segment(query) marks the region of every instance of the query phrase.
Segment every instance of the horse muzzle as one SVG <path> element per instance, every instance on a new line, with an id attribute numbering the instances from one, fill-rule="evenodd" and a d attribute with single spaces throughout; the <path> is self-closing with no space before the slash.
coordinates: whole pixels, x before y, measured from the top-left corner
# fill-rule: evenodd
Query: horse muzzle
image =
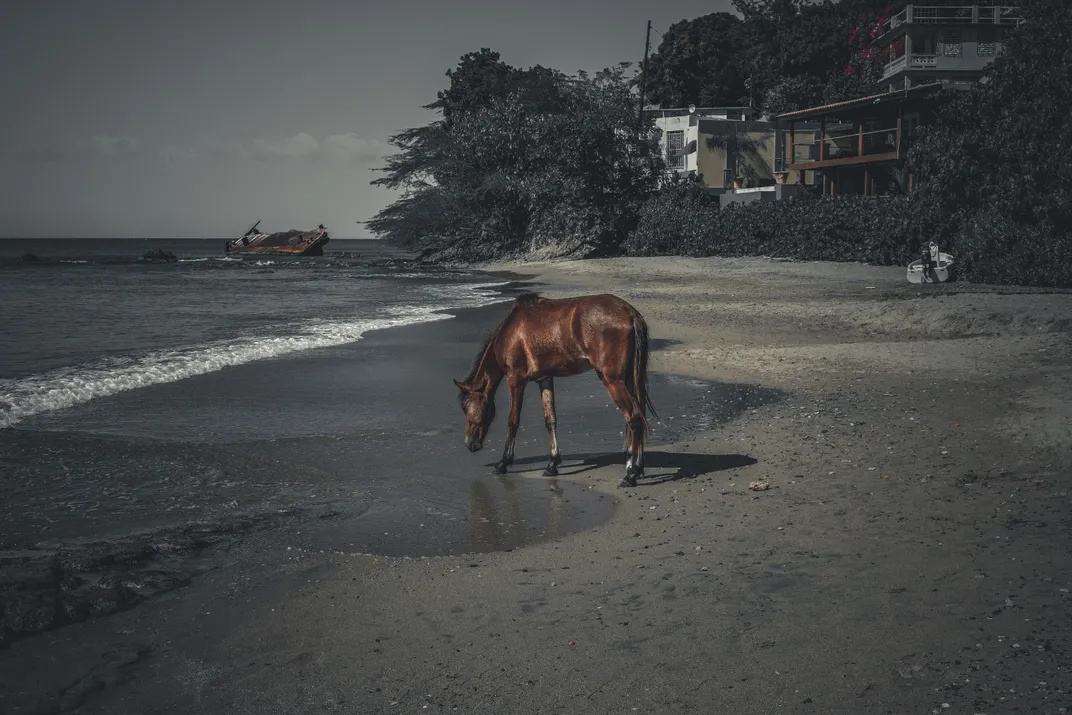
<path id="1" fill-rule="evenodd" d="M 482 440 L 478 439 L 475 435 L 467 438 L 466 441 L 466 445 L 470 452 L 475 453 L 479 451 L 482 447 Z"/>

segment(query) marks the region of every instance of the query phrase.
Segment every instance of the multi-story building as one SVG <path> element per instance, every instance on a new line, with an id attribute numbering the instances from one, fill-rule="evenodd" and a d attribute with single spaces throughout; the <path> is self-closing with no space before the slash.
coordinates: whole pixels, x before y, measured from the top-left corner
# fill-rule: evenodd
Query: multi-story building
<path id="1" fill-rule="evenodd" d="M 935 6 L 908 4 L 905 8 L 888 19 L 880 29 L 876 42 L 882 49 L 885 66 L 880 85 L 881 91 L 891 91 L 940 82 L 946 85 L 969 84 L 980 80 L 985 68 L 1001 51 L 1006 31 L 1020 22 L 1022 18 L 1018 7 L 969 5 L 957 6 Z"/>
<path id="2" fill-rule="evenodd" d="M 909 4 L 882 24 L 876 41 L 886 62 L 876 95 L 786 113 L 777 117 L 787 134 L 786 149 L 789 170 L 817 172 L 825 194 L 861 193 L 867 195 L 913 191 L 914 178 L 904 162 L 917 129 L 933 119 L 933 94 L 944 87 L 967 87 L 981 79 L 988 64 L 1001 53 L 1006 32 L 1023 20 L 1017 6 L 936 6 Z"/>

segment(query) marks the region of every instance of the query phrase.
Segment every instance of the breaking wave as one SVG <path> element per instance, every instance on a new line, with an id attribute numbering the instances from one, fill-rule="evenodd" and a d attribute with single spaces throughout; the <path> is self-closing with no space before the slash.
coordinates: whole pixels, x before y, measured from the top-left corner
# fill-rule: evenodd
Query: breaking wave
<path id="1" fill-rule="evenodd" d="M 318 321 L 288 326 L 287 334 L 241 337 L 182 348 L 149 352 L 143 355 L 114 358 L 92 364 L 64 368 L 20 379 L 0 379 L 0 429 L 11 427 L 23 419 L 45 412 L 71 407 L 94 399 L 157 384 L 172 382 L 259 360 L 273 358 L 301 351 L 341 345 L 358 341 L 369 331 L 392 327 L 452 318 L 444 310 L 474 307 L 509 300 L 489 290 L 500 283 L 445 287 L 429 291 L 432 297 L 442 300 L 441 304 L 394 307 L 388 316 L 368 319 Z"/>

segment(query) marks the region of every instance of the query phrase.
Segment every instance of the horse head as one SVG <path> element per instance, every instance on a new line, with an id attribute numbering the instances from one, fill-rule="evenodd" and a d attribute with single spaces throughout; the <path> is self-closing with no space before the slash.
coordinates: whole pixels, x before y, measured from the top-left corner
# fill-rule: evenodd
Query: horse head
<path id="1" fill-rule="evenodd" d="M 459 400 L 466 417 L 466 423 L 465 442 L 468 449 L 475 453 L 481 449 L 495 415 L 495 405 L 493 397 L 489 396 L 486 383 L 478 387 L 454 380 L 455 385 L 460 389 Z"/>

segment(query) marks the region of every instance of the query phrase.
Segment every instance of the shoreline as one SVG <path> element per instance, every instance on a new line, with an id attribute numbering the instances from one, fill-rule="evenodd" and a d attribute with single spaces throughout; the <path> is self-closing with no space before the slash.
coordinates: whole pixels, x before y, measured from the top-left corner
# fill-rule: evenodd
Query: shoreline
<path id="1" fill-rule="evenodd" d="M 301 547 L 239 588 L 224 570 L 212 572 L 184 594 L 152 602 L 144 617 L 185 614 L 193 628 L 165 648 L 126 646 L 100 661 L 98 673 L 121 673 L 117 685 L 86 695 L 81 712 L 485 712 L 925 712 L 998 712 L 1055 707 L 1072 689 L 1072 630 L 1068 626 L 1072 541 L 1069 514 L 1069 324 L 1072 296 L 1062 293 L 1011 293 L 957 286 L 933 292 L 903 285 L 903 271 L 849 264 L 797 264 L 757 259 L 611 259 L 570 263 L 504 264 L 548 296 L 614 291 L 644 313 L 660 346 L 652 355 L 653 372 L 782 390 L 782 400 L 761 403 L 746 391 L 743 412 L 653 448 L 680 479 L 618 490 L 620 463 L 607 459 L 563 478 L 579 489 L 610 495 L 616 513 L 600 525 L 509 551 L 399 559 Z M 122 614 L 75 626 L 81 641 L 128 623 Z M 542 427 L 526 417 L 532 444 L 518 455 L 544 454 Z M 662 414 L 697 425 L 701 412 L 692 409 Z M 573 453 L 580 437 L 562 437 L 564 452 Z M 46 652 L 43 639 L 20 653 Z M 488 449 L 501 446 L 501 425 Z M 517 483 L 542 483 L 517 473 Z M 277 554 L 281 542 L 260 545 Z M 444 451 L 446 461 L 469 457 Z"/>

